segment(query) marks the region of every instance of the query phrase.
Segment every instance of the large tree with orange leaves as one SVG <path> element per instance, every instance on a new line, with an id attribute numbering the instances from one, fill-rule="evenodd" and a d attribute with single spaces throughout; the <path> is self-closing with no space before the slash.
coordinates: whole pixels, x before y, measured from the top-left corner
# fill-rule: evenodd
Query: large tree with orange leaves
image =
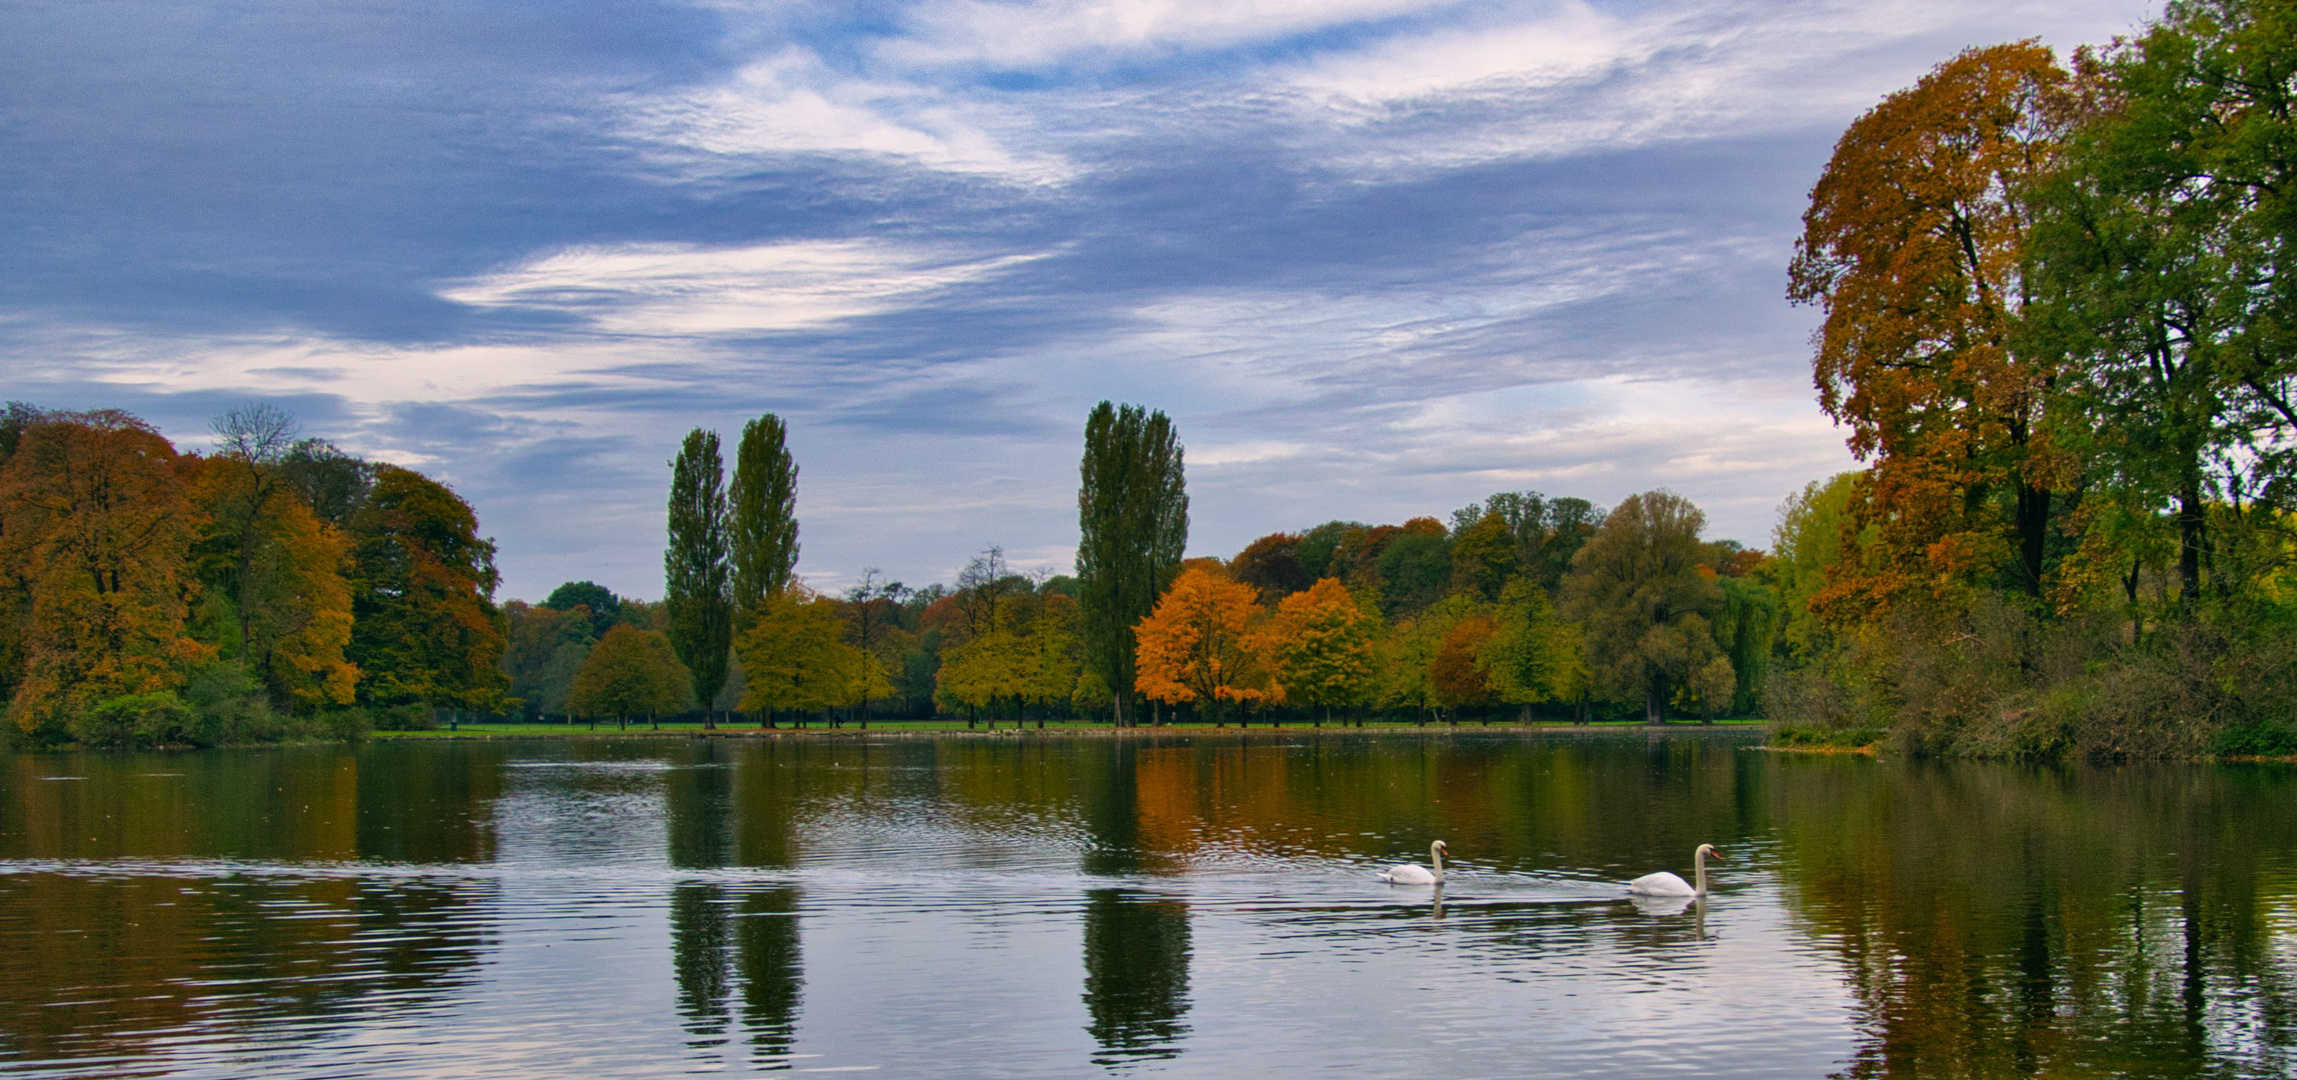
<path id="1" fill-rule="evenodd" d="M 10 593 L 15 644 L 23 667 L 10 702 L 9 715 L 25 731 L 58 730 L 76 712 L 110 697 L 164 690 L 180 684 L 185 670 L 209 652 L 186 633 L 186 619 L 199 586 L 187 575 L 187 556 L 198 514 L 185 495 L 185 464 L 165 438 L 142 421 L 119 411 L 44 415 L 23 427 L 16 447 L 0 471 L 0 573 Z"/>
<path id="2" fill-rule="evenodd" d="M 1134 632 L 1137 644 L 1135 690 L 1170 705 L 1195 700 L 1216 722 L 1226 704 L 1264 702 L 1276 691 L 1259 650 L 1253 624 L 1259 613 L 1255 589 L 1201 568 L 1185 569 Z"/>
<path id="3" fill-rule="evenodd" d="M 2032 183 L 2046 170 L 2073 112 L 2067 77 L 2048 48 L 2031 41 L 1965 51 L 1863 115 L 1845 132 L 1813 192 L 1791 271 L 1790 298 L 1825 309 L 1813 369 L 1823 409 L 1850 429 L 1851 449 L 1874 464 L 1863 489 L 1865 519 L 1881 524 L 1889 557 L 1880 572 L 1836 583 L 1837 602 L 1887 603 L 1917 587 L 1999 573 L 2032 596 L 2041 594 L 2053 487 L 2061 470 L 2042 423 L 2057 377 L 2050 364 L 2018 352 L 2015 330 L 2028 288 L 2021 274 L 2032 210 L 2025 201 Z"/>

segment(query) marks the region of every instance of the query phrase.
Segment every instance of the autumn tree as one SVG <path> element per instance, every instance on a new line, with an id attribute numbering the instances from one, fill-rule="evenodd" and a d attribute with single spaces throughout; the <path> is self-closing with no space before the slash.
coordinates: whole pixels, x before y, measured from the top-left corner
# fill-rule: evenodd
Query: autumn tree
<path id="1" fill-rule="evenodd" d="M 664 556 L 665 602 L 670 616 L 669 639 L 694 679 L 693 694 L 705 711 L 705 725 L 710 726 L 710 706 L 725 683 L 733 633 L 734 608 L 729 565 L 728 510 L 717 434 L 697 428 L 688 433 L 672 465 L 667 521 L 668 540 Z"/>
<path id="2" fill-rule="evenodd" d="M 1217 723 L 1226 704 L 1268 701 L 1273 690 L 1252 624 L 1259 613 L 1252 588 L 1198 568 L 1184 571 L 1134 632 L 1138 645 L 1135 690 L 1167 704 L 1195 701 Z"/>
<path id="3" fill-rule="evenodd" d="M 1722 605 L 1722 593 L 1699 540 L 1705 517 L 1691 502 L 1667 491 L 1653 491 L 1629 497 L 1610 512 L 1602 529 L 1580 550 L 1564 586 L 1565 613 L 1585 627 L 1591 669 L 1597 688 L 1625 699 L 1642 699 L 1648 722 L 1659 723 L 1674 691 L 1721 653 L 1713 639 L 1708 618 Z"/>
<path id="4" fill-rule="evenodd" d="M 768 599 L 735 641 L 748 682 L 738 708 L 765 713 L 766 726 L 772 726 L 776 711 L 827 711 L 890 692 L 881 663 L 844 642 L 845 629 L 835 602 L 792 586 Z"/>
<path id="5" fill-rule="evenodd" d="M 1284 597 L 1270 622 L 1266 648 L 1286 703 L 1320 710 L 1327 721 L 1333 708 L 1368 705 L 1376 689 L 1377 622 L 1338 579 L 1326 577 L 1303 591 Z"/>
<path id="6" fill-rule="evenodd" d="M 592 717 L 612 717 L 624 723 L 631 716 L 655 717 L 682 712 L 692 701 L 692 680 L 665 634 L 617 624 L 592 647 L 572 683 L 567 705 L 573 712 Z"/>
<path id="7" fill-rule="evenodd" d="M 1271 605 L 1311 587 L 1315 581 L 1300 560 L 1299 547 L 1304 538 L 1301 534 L 1280 532 L 1263 536 L 1245 547 L 1229 564 L 1229 573 L 1237 581 L 1257 589 L 1261 604 Z"/>
<path id="8" fill-rule="evenodd" d="M 157 692 L 180 685 L 186 667 L 210 654 L 187 634 L 188 601 L 198 590 L 187 571 L 198 514 L 186 495 L 185 466 L 170 444 L 146 423 L 119 411 L 43 414 L 20 427 L 15 446 L 0 469 L 0 577 L 7 585 L 15 652 L 22 664 L 9 705 L 9 717 L 25 731 L 55 734 L 78 712 L 111 697 Z"/>
<path id="9" fill-rule="evenodd" d="M 346 657 L 360 668 L 359 698 L 377 704 L 423 703 L 493 712 L 503 708 L 508 679 L 501 665 L 507 642 L 501 614 L 491 599 L 499 584 L 494 541 L 478 536 L 476 516 L 468 504 L 444 485 L 403 467 L 377 465 L 372 489 L 352 519 L 349 581 L 353 591 L 353 631 Z"/>
<path id="10" fill-rule="evenodd" d="M 283 466 L 295 444 L 293 420 L 274 407 L 259 405 L 228 412 L 211 424 L 219 453 L 197 464 L 191 495 L 204 514 L 194 550 L 208 603 L 221 608 L 234 631 L 230 655 L 243 671 L 266 686 L 276 698 L 308 707 L 351 703 L 358 672 L 344 657 L 353 629 L 352 593 L 342 573 L 349 554 L 349 540 L 310 509 Z"/>
<path id="11" fill-rule="evenodd" d="M 1437 646 L 1429 661 L 1428 682 L 1436 703 L 1451 712 L 1455 722 L 1460 708 L 1488 705 L 1497 701 L 1496 689 L 1487 675 L 1482 655 L 1499 628 L 1489 614 L 1478 613 L 1456 620 L 1437 640 Z"/>
<path id="12" fill-rule="evenodd" d="M 729 520 L 732 603 L 743 618 L 763 608 L 770 598 L 791 585 L 800 550 L 798 524 L 794 512 L 798 467 L 786 445 L 787 425 L 772 412 L 746 423 L 736 451 L 735 469 L 730 495 Z"/>
<path id="13" fill-rule="evenodd" d="M 1117 724 L 1131 723 L 1130 696 L 1137 683 L 1135 628 L 1152 612 L 1176 577 L 1189 532 L 1182 446 L 1166 414 L 1103 401 L 1088 416 L 1078 498 L 1080 534 L 1076 565 L 1080 586 L 1081 635 L 1087 664 L 1114 690 Z"/>
<path id="14" fill-rule="evenodd" d="M 1890 562 L 1877 574 L 1843 579 L 1836 602 L 1849 610 L 1892 601 L 1926 582 L 2000 572 L 2033 597 L 2042 592 L 2053 490 L 2064 468 L 2043 424 L 2059 374 L 2051 360 L 2019 348 L 2018 326 L 2029 290 L 2024 275 L 2033 182 L 2047 170 L 2072 110 L 2066 76 L 2047 47 L 2030 41 L 1966 51 L 1864 114 L 1846 131 L 1812 193 L 1790 272 L 1790 299 L 1824 309 L 1813 367 L 1823 410 L 1849 428 L 1852 452 L 1875 463 L 1865 482 L 1863 514 L 1882 526 Z"/>

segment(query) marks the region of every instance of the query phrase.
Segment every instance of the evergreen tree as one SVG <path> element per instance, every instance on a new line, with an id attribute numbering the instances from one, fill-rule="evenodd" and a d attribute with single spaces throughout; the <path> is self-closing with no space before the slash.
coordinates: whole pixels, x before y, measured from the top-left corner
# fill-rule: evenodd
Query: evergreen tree
<path id="1" fill-rule="evenodd" d="M 786 425 L 770 412 L 746 424 L 739 444 L 731 493 L 730 530 L 733 604 L 745 620 L 760 610 L 766 601 L 789 586 L 799 554 L 798 527 L 793 510 L 798 469 L 786 446 Z"/>
<path id="2" fill-rule="evenodd" d="M 1086 662 L 1115 693 L 1118 725 L 1128 724 L 1134 680 L 1134 627 L 1151 612 L 1177 573 L 1186 541 L 1188 524 L 1182 449 L 1171 421 L 1163 413 L 1102 402 L 1090 413 L 1086 428 L 1079 505 L 1081 535 L 1076 562 Z"/>
<path id="3" fill-rule="evenodd" d="M 728 508 L 717 434 L 697 428 L 689 433 L 672 465 L 673 473 L 668 509 L 668 541 L 665 557 L 665 599 L 669 615 L 669 638 L 678 656 L 691 673 L 694 696 L 707 711 L 726 681 L 732 636 L 733 611 L 728 562 Z"/>

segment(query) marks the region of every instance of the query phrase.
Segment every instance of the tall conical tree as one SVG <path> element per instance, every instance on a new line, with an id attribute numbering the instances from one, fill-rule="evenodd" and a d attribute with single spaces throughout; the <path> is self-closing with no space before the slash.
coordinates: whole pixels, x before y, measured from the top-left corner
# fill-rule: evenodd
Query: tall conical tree
<path id="1" fill-rule="evenodd" d="M 1182 449 L 1171 421 L 1162 413 L 1102 401 L 1088 416 L 1079 503 L 1081 537 L 1076 560 L 1087 663 L 1114 692 L 1119 726 L 1131 723 L 1134 693 L 1135 628 L 1151 611 L 1178 571 L 1186 543 L 1188 524 Z"/>
<path id="2" fill-rule="evenodd" d="M 735 608 L 745 618 L 762 609 L 766 601 L 790 585 L 799 551 L 794 505 L 798 469 L 785 445 L 786 425 L 770 412 L 746 424 L 738 447 L 731 502 L 731 529 L 732 595 Z"/>
<path id="3" fill-rule="evenodd" d="M 669 638 L 679 658 L 690 670 L 695 697 L 702 705 L 708 725 L 711 706 L 727 679 L 733 619 L 728 560 L 728 510 L 718 435 L 698 428 L 689 433 L 672 465 L 673 473 L 668 508 L 668 540 L 665 557 L 665 599 L 669 617 Z"/>

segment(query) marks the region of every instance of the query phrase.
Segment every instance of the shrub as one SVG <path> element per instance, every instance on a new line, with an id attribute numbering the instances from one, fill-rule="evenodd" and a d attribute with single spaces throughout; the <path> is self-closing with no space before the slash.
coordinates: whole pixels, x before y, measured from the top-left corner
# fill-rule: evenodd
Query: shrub
<path id="1" fill-rule="evenodd" d="M 414 703 L 377 708 L 371 714 L 373 730 L 386 731 L 422 731 L 435 730 L 438 726 L 435 709 L 425 704 Z"/>
<path id="2" fill-rule="evenodd" d="M 174 693 L 166 691 L 143 695 L 127 695 L 107 700 L 73 718 L 68 726 L 74 738 L 90 746 L 124 748 L 175 745 L 205 746 L 215 744 L 215 734 L 194 709 Z"/>

